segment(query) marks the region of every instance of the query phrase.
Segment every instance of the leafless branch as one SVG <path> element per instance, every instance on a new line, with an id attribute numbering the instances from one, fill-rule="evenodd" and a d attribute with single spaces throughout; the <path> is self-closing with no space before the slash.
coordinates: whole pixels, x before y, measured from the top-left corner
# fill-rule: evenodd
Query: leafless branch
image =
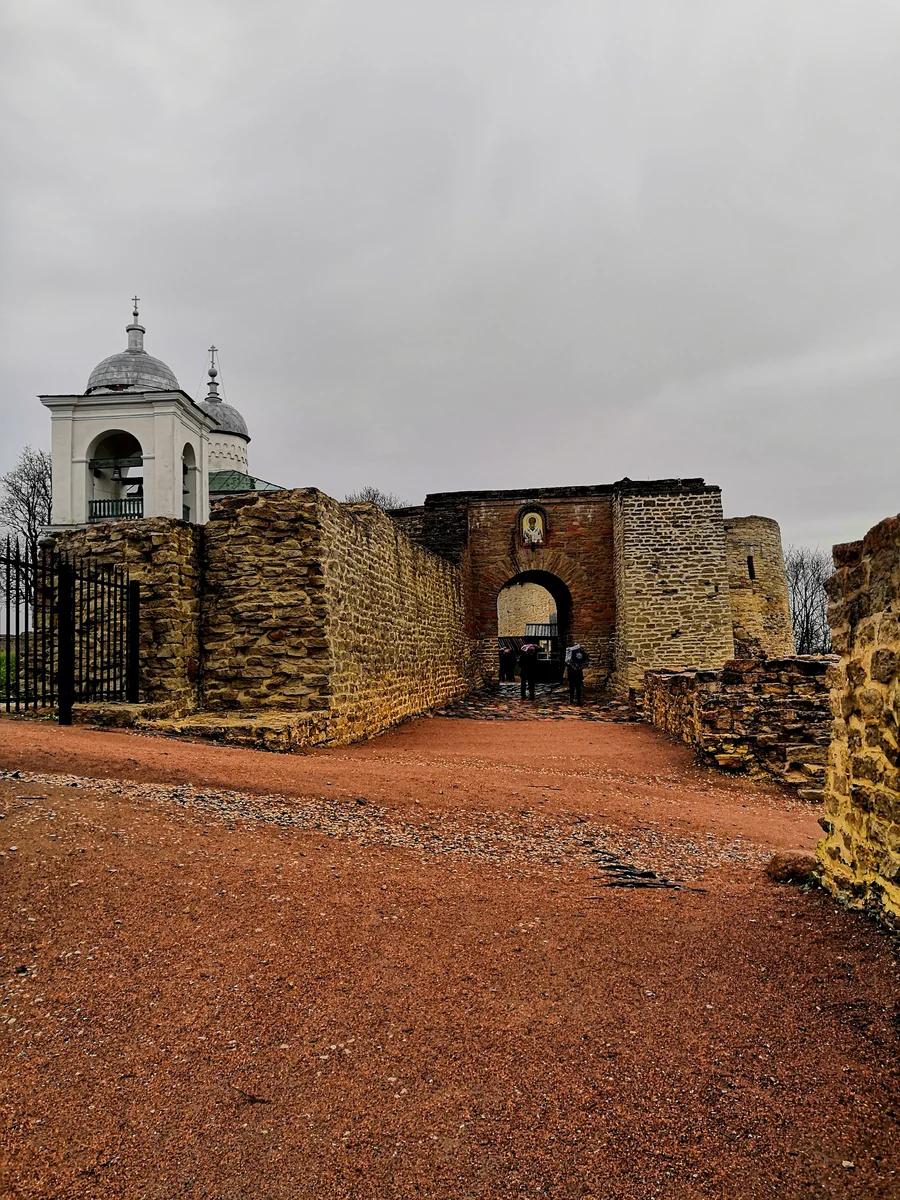
<path id="1" fill-rule="evenodd" d="M 821 551 L 805 547 L 791 546 L 785 554 L 785 568 L 787 577 L 796 650 L 800 654 L 825 654 L 831 652 L 831 634 L 827 619 L 827 598 L 824 585 L 833 570 L 830 557 Z"/>
<path id="2" fill-rule="evenodd" d="M 25 445 L 15 466 L 0 478 L 0 527 L 24 541 L 32 552 L 36 549 L 41 530 L 51 522 L 51 459 L 48 452 Z"/>
<path id="3" fill-rule="evenodd" d="M 405 503 L 396 493 L 386 492 L 373 485 L 366 485 L 358 490 L 345 495 L 345 502 L 352 503 L 373 503 L 385 511 L 404 507 Z"/>

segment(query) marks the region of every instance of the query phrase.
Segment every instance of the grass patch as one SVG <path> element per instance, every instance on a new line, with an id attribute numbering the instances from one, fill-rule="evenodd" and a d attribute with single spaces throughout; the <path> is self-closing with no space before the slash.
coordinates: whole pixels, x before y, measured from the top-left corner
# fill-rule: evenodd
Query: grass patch
<path id="1" fill-rule="evenodd" d="M 10 692 L 12 681 L 15 676 L 15 667 L 16 661 L 15 656 L 11 654 L 8 658 L 4 650 L 0 650 L 0 701 L 5 700 Z"/>

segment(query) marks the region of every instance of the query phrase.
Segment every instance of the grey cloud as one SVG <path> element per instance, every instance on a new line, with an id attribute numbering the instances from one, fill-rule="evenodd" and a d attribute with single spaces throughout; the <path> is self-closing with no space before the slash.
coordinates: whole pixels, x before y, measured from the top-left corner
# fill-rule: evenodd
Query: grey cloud
<path id="1" fill-rule="evenodd" d="M 26 440 L 47 444 L 46 418 L 34 395 L 81 388 L 93 364 L 123 344 L 130 292 L 140 292 L 149 350 L 169 362 L 191 395 L 202 391 L 206 345 L 221 345 L 224 391 L 250 423 L 252 469 L 283 484 L 316 484 L 337 495 L 368 480 L 417 500 L 428 490 L 605 481 L 620 477 L 702 474 L 723 486 L 729 513 L 764 512 L 781 519 L 786 540 L 844 541 L 898 507 L 896 469 L 900 242 L 894 233 L 900 198 L 900 9 L 880 0 L 686 0 L 459 2 L 203 3 L 127 6 L 102 0 L 22 0 L 6 9 L 2 313 L 5 336 L 0 469 Z"/>

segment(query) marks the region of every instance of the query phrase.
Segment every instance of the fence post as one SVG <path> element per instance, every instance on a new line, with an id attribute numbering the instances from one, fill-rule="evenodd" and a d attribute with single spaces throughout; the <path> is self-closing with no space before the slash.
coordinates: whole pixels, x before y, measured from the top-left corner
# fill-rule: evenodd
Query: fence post
<path id="1" fill-rule="evenodd" d="M 58 722 L 62 725 L 72 725 L 72 713 L 75 696 L 75 620 L 74 571 L 72 565 L 60 557 L 58 561 L 58 688 Z"/>
<path id="2" fill-rule="evenodd" d="M 140 581 L 129 581 L 127 599 L 127 634 L 126 657 L 126 702 L 131 703 L 139 703 L 140 676 Z"/>

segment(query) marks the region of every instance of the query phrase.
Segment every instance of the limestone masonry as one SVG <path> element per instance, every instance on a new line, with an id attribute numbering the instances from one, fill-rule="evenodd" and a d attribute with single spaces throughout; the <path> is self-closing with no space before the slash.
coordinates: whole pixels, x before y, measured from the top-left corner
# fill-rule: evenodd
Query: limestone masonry
<path id="1" fill-rule="evenodd" d="M 59 538 L 59 544 L 73 554 L 84 555 L 100 566 L 122 565 L 141 586 L 141 688 L 143 699 L 158 712 L 182 711 L 195 706 L 198 690 L 200 655 L 201 562 L 200 558 L 201 530 L 198 526 L 165 518 L 150 518 L 140 521 L 109 521 L 74 529 Z"/>
<path id="2" fill-rule="evenodd" d="M 423 506 L 392 513 L 412 538 L 459 564 L 467 601 L 467 625 L 477 644 L 482 673 L 489 680 L 497 677 L 497 603 L 501 590 L 510 583 L 535 582 L 547 588 L 556 603 L 561 641 L 581 641 L 593 660 L 588 685 L 610 683 L 619 689 L 642 689 L 645 670 L 657 667 L 719 668 L 735 654 L 735 613 L 759 613 L 752 626 L 754 654 L 780 654 L 793 651 L 786 585 L 777 523 L 761 517 L 724 521 L 720 489 L 699 479 L 640 481 L 624 480 L 611 485 L 429 495 Z M 519 533 L 519 516 L 538 510 L 546 521 L 543 542 L 538 547 L 526 545 Z M 743 545 L 754 546 L 761 565 L 752 578 Z M 743 552 L 746 582 L 732 565 Z M 741 599 L 732 603 L 732 590 L 740 588 Z"/>
<path id="3" fill-rule="evenodd" d="M 900 751 L 898 747 L 898 718 L 900 714 L 900 519 L 898 515 L 876 525 L 861 541 L 834 547 L 836 571 L 829 581 L 829 616 L 835 652 L 841 657 L 834 696 L 834 733 L 828 761 L 823 839 L 818 848 L 827 888 L 854 906 L 871 908 L 896 927 L 900 927 Z"/>
<path id="4" fill-rule="evenodd" d="M 720 490 L 692 480 L 649 492 L 630 487 L 616 495 L 614 514 L 617 624 L 616 675 L 631 688 L 642 689 L 646 670 L 657 667 L 718 667 L 734 655 L 734 647 Z"/>
<path id="5" fill-rule="evenodd" d="M 509 585 L 501 591 L 498 600 L 498 637 L 521 637 L 528 623 L 540 623 L 547 624 L 556 620 L 557 614 L 556 602 L 548 591 L 539 584 L 525 582 Z"/>
<path id="6" fill-rule="evenodd" d="M 277 710 L 321 714 L 328 740 L 347 741 L 376 732 L 398 720 L 463 694 L 471 686 L 459 578 L 453 566 L 412 543 L 383 512 L 372 505 L 341 505 L 315 489 L 228 498 L 215 505 L 206 533 L 202 636 L 204 652 L 200 705 L 210 712 Z"/>
<path id="7" fill-rule="evenodd" d="M 794 654 L 794 646 L 789 601 L 785 582 L 785 569 L 779 525 L 770 518 L 752 516 L 725 520 L 725 528 L 729 592 L 736 656 L 744 658 L 765 654 L 780 656 Z"/>
<path id="8" fill-rule="evenodd" d="M 279 745 L 303 745 L 369 736 L 410 714 L 427 710 L 497 678 L 499 637 L 524 634 L 527 621 L 557 619 L 542 649 L 548 672 L 561 669 L 565 646 L 578 640 L 592 657 L 586 686 L 640 692 L 647 669 L 719 669 L 734 656 L 735 638 L 759 655 L 781 653 L 790 637 L 778 526 L 762 517 L 724 521 L 720 490 L 696 478 L 505 492 L 444 493 L 427 497 L 424 506 L 385 514 L 371 504 L 340 504 L 315 489 L 277 490 L 213 498 L 209 523 L 202 526 L 167 518 L 101 522 L 56 533 L 58 543 L 108 563 L 122 562 L 142 584 L 144 605 L 143 699 L 177 720 L 204 723 L 249 739 L 264 713 L 283 722 Z"/>
<path id="9" fill-rule="evenodd" d="M 331 699 L 332 735 L 343 742 L 372 734 L 411 714 L 418 713 L 466 694 L 477 679 L 465 625 L 464 601 L 458 572 L 445 560 L 412 543 L 385 513 L 371 505 L 342 505 L 319 493 L 327 612 L 326 634 L 331 658 Z"/>
<path id="10" fill-rule="evenodd" d="M 653 724 L 696 748 L 701 761 L 728 771 L 761 771 L 795 788 L 802 799 L 821 802 L 832 725 L 830 696 L 833 668 L 833 659 L 794 656 L 778 659 L 732 660 L 720 671 L 652 671 L 647 674 L 643 701 L 645 715 Z"/>

